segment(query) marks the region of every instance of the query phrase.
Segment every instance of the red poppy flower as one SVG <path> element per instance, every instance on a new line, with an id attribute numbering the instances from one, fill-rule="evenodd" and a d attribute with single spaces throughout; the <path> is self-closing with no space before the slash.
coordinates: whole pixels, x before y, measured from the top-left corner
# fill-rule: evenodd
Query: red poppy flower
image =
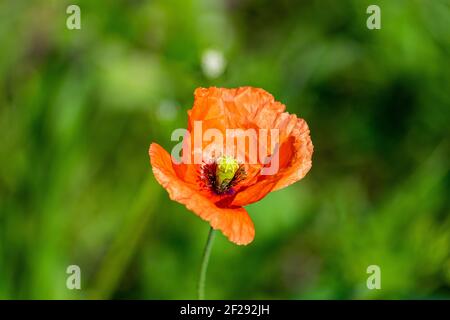
<path id="1" fill-rule="evenodd" d="M 208 160 L 203 157 L 200 163 L 190 163 L 185 161 L 178 163 L 172 159 L 171 155 L 158 144 L 152 143 L 149 150 L 150 160 L 155 178 L 168 192 L 171 199 L 183 204 L 190 210 L 210 223 L 211 227 L 220 230 L 231 241 L 240 245 L 248 244 L 254 239 L 255 231 L 253 223 L 244 206 L 260 200 L 270 192 L 281 189 L 303 178 L 310 169 L 313 149 L 308 126 L 304 120 L 285 112 L 285 106 L 274 100 L 273 96 L 263 89 L 248 87 L 229 89 L 212 87 L 196 89 L 194 106 L 188 113 L 188 132 L 191 138 L 198 133 L 196 123 L 201 123 L 202 132 L 212 129 L 227 136 L 228 129 L 254 130 L 257 134 L 247 136 L 249 145 L 253 142 L 270 141 L 262 152 L 266 158 L 249 161 L 251 149 L 246 143 L 241 160 L 237 160 L 237 153 L 232 156 L 224 153 L 217 153 L 217 148 L 210 152 Z M 188 155 L 194 157 L 199 145 L 195 146 L 191 139 L 185 139 L 183 147 L 183 159 Z M 263 174 L 263 170 L 269 166 L 266 160 L 277 156 L 277 170 L 269 174 Z M 214 146 L 216 142 L 202 141 L 200 145 L 203 151 L 208 144 Z M 270 130 L 277 132 L 276 140 L 267 136 Z"/>

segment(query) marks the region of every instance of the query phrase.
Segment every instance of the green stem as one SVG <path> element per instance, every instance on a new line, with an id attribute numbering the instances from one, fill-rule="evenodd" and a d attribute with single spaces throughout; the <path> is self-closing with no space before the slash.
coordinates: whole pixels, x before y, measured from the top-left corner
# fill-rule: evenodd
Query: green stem
<path id="1" fill-rule="evenodd" d="M 206 273 L 213 242 L 215 234 L 215 231 L 211 226 L 208 236 L 203 255 L 201 267 L 200 275 L 198 283 L 198 299 L 200 300 L 204 300 L 205 292 L 205 283 Z"/>

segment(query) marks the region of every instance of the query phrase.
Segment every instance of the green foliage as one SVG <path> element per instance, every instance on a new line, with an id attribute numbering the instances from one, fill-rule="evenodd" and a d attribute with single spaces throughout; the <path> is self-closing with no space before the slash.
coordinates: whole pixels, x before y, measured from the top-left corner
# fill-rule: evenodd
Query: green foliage
<path id="1" fill-rule="evenodd" d="M 204 86 L 235 87 L 249 85 L 266 89 L 309 124 L 315 149 L 312 171 L 300 183 L 274 193 L 247 208 L 256 225 L 256 240 L 247 247 L 234 246 L 218 233 L 210 262 L 206 285 L 206 298 L 343 299 L 388 298 L 450 298 L 450 217 L 449 213 L 450 59 L 450 3 L 444 0 L 336 1 L 288 1 L 126 0 L 108 2 L 80 0 L 82 30 L 67 30 L 66 23 L 68 1 L 4 1 L 0 3 L 0 277 L 0 298 L 48 299 L 113 298 L 194 299 L 200 261 L 209 226 L 178 203 L 172 202 L 152 176 L 147 150 L 153 140 L 171 149 L 170 132 L 186 126 L 186 112 L 192 105 L 194 88 Z M 207 79 L 202 71 L 202 55 L 208 48 L 222 52 L 226 60 L 226 71 L 217 79 Z M 74 263 L 82 267 L 82 291 L 66 289 L 66 267 Z M 382 30 L 366 29 L 367 5 L 378 4 L 381 8 Z M 382 290 L 367 290 L 367 268 L 372 263 L 381 266 Z"/>

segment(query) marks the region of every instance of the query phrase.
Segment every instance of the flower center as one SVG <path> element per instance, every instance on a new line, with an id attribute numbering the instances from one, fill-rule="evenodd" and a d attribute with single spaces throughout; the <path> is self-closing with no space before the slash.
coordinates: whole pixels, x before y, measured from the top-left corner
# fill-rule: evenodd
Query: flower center
<path id="1" fill-rule="evenodd" d="M 239 164 L 237 160 L 232 157 L 227 156 L 223 156 L 207 163 L 203 163 L 200 169 L 199 181 L 203 186 L 216 194 L 222 195 L 232 193 L 234 186 L 245 178 L 245 170 L 243 166 Z"/>
<path id="2" fill-rule="evenodd" d="M 232 157 L 228 156 L 223 156 L 216 160 L 217 167 L 216 168 L 216 179 L 217 185 L 221 186 L 222 185 L 229 185 L 229 184 L 232 180 L 234 178 L 235 174 L 239 168 L 239 164 L 238 164 L 237 160 Z"/>

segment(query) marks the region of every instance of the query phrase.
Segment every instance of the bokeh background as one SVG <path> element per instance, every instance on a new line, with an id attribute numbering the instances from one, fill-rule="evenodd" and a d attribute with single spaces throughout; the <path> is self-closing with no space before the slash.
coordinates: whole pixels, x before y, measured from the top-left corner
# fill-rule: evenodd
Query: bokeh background
<path id="1" fill-rule="evenodd" d="M 450 1 L 440 0 L 391 0 L 387 1 L 339 0 L 293 1 L 212 0 L 22 1 L 0 1 L 0 298 L 43 299 L 123 298 L 154 299 L 195 299 L 201 257 L 209 225 L 170 198 L 154 180 L 148 158 L 148 146 L 153 140 L 170 149 L 175 143 L 170 141 L 171 131 L 186 126 L 186 111 L 192 106 L 194 88 L 202 86 L 235 87 L 249 85 L 266 89 L 309 124 L 315 149 L 312 169 L 305 179 L 248 207 L 256 227 L 256 239 L 247 247 L 235 246 L 218 233 L 212 253 L 206 287 L 207 299 L 353 299 L 450 298 L 449 138 L 450 134 Z M 80 265 L 82 291 L 66 289 L 66 268 L 73 264 Z M 81 9 L 81 30 L 66 29 L 67 5 L 76 3 Z M 380 5 L 382 30 L 367 30 L 367 5 Z M 367 266 L 380 265 L 382 290 L 367 290 Z"/>

